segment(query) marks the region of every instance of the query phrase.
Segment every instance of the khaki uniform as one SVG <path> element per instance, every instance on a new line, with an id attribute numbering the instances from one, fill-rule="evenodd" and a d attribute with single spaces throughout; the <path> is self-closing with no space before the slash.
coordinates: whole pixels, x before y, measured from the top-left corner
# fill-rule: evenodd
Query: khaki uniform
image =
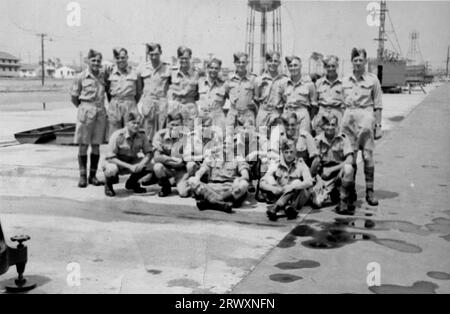
<path id="1" fill-rule="evenodd" d="M 171 84 L 169 90 L 169 103 L 168 110 L 169 114 L 177 112 L 181 113 L 183 117 L 183 124 L 191 129 L 194 127 L 194 121 L 198 116 L 198 110 L 196 102 L 198 98 L 198 86 L 199 74 L 197 70 L 192 67 L 187 74 L 182 72 L 180 69 L 173 69 L 171 77 Z M 174 92 L 179 94 L 175 96 Z"/>
<path id="2" fill-rule="evenodd" d="M 323 132 L 315 138 L 315 140 L 321 161 L 321 167 L 331 167 L 340 164 L 346 160 L 347 156 L 353 154 L 353 149 L 349 139 L 345 134 L 338 134 L 330 143 Z M 344 167 L 341 171 L 334 173 L 331 178 L 321 178 L 320 173 L 312 190 L 312 201 L 319 207 L 321 207 L 325 204 L 332 203 L 333 199 L 332 194 L 339 195 L 339 191 L 338 189 L 342 184 L 344 173 Z M 344 193 L 347 194 L 349 190 Z"/>
<path id="3" fill-rule="evenodd" d="M 343 81 L 343 88 L 344 94 L 345 110 L 342 122 L 342 132 L 346 134 L 350 140 L 355 151 L 361 149 L 371 151 L 374 149 L 374 132 L 375 122 L 374 109 L 382 108 L 382 92 L 380 83 L 376 75 L 371 73 L 365 72 L 361 79 L 357 79 L 353 74 L 347 77 Z"/>
<path id="4" fill-rule="evenodd" d="M 127 116 L 129 112 L 138 113 L 136 102 L 137 89 L 138 79 L 138 73 L 130 66 L 123 75 L 116 66 L 115 66 L 109 76 L 108 81 L 109 93 L 111 97 L 111 100 L 108 107 L 109 133 L 109 137 L 116 131 L 124 127 L 128 121 Z"/>
<path id="5" fill-rule="evenodd" d="M 316 82 L 317 98 L 319 109 L 318 113 L 314 118 L 312 122 L 312 127 L 314 131 L 318 134 L 322 133 L 322 128 L 323 124 L 322 120 L 324 116 L 328 116 L 332 114 L 336 116 L 338 120 L 338 126 L 340 126 L 342 119 L 344 108 L 344 94 L 342 81 L 338 77 L 334 82 L 330 82 L 325 76 Z"/>
<path id="6" fill-rule="evenodd" d="M 199 81 L 199 99 L 197 102 L 200 117 L 203 118 L 207 117 L 211 117 L 213 125 L 217 126 L 225 130 L 225 115 L 223 109 L 225 102 L 226 97 L 225 88 L 225 84 L 223 80 L 218 79 L 213 82 L 208 78 L 201 78 Z"/>
<path id="7" fill-rule="evenodd" d="M 133 136 L 130 135 L 126 127 L 116 131 L 112 134 L 108 145 L 108 149 L 103 167 L 104 172 L 106 177 L 112 178 L 121 175 L 130 174 L 129 170 L 118 166 L 115 164 L 108 161 L 115 158 L 130 164 L 136 164 L 143 159 L 139 157 L 139 153 L 143 153 L 145 155 L 150 154 L 152 150 L 146 136 L 142 133 L 138 133 Z M 152 170 L 151 162 L 149 162 L 145 170 Z"/>
<path id="8" fill-rule="evenodd" d="M 138 105 L 139 108 L 144 118 L 143 125 L 147 138 L 151 141 L 158 130 L 163 129 L 168 113 L 168 96 L 167 98 L 171 77 L 171 67 L 166 63 L 161 63 L 157 68 L 153 68 L 151 61 L 141 66 L 138 72 L 143 81 L 143 93 Z"/>
<path id="9" fill-rule="evenodd" d="M 257 96 L 260 103 L 256 120 L 256 127 L 265 126 L 269 126 L 270 122 L 271 121 L 281 115 L 283 107 L 282 101 L 279 90 L 280 90 L 281 86 L 286 84 L 288 79 L 285 75 L 281 74 L 274 78 L 271 77 L 269 73 L 265 72 L 260 76 L 256 79 L 256 84 Z"/>
<path id="10" fill-rule="evenodd" d="M 292 113 L 296 114 L 299 125 L 299 129 L 304 130 L 310 133 L 311 131 L 311 121 L 309 112 L 312 106 L 317 106 L 316 88 L 310 80 L 302 79 L 296 83 L 289 79 L 285 85 L 280 88 L 281 96 L 283 100 L 284 106 L 283 116 L 287 119 Z"/>
<path id="11" fill-rule="evenodd" d="M 296 144 L 297 156 L 301 157 L 306 163 L 306 164 L 310 165 L 310 163 L 315 157 L 319 155 L 319 151 L 318 150 L 315 142 L 314 139 L 311 134 L 303 130 L 301 130 L 300 129 L 298 137 L 294 140 L 296 140 Z"/>
<path id="12" fill-rule="evenodd" d="M 74 144 L 91 145 L 99 145 L 104 143 L 107 123 L 107 118 L 105 106 L 105 87 L 106 83 L 105 78 L 105 73 L 101 71 L 98 77 L 91 73 L 88 68 L 74 79 L 71 91 L 71 96 L 78 97 L 80 103 L 77 114 L 77 122 L 74 140 Z"/>
<path id="13" fill-rule="evenodd" d="M 255 83 L 256 75 L 248 73 L 245 77 L 241 78 L 234 72 L 225 84 L 226 94 L 230 101 L 230 108 L 226 118 L 226 125 L 234 128 L 237 125 L 243 125 L 247 124 L 255 126 L 256 118 L 256 107 L 254 103 L 254 99 L 256 90 L 256 81 Z"/>

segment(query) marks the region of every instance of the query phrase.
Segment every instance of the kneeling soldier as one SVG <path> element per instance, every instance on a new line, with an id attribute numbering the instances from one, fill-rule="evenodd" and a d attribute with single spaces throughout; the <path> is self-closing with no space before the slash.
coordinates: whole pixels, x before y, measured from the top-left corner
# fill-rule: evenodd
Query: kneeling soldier
<path id="1" fill-rule="evenodd" d="M 241 206 L 247 195 L 249 183 L 249 165 L 245 162 L 243 158 L 235 157 L 231 157 L 229 152 L 234 152 L 234 145 L 233 141 L 225 141 L 225 150 L 227 153 L 221 154 L 216 152 L 206 158 L 202 165 L 193 178 L 189 179 L 189 183 L 193 190 L 197 202 L 197 206 L 200 210 L 213 209 L 223 211 L 228 213 L 232 213 L 232 207 L 236 208 Z M 200 181 L 206 174 L 208 178 L 208 183 L 204 183 Z M 228 155 L 232 158 L 227 160 Z"/>
<path id="2" fill-rule="evenodd" d="M 312 201 L 315 206 L 321 207 L 328 203 L 333 201 L 332 195 L 337 193 L 340 186 L 339 197 L 340 203 L 336 208 L 336 212 L 354 212 L 353 200 L 349 195 L 354 188 L 353 169 L 353 151 L 350 140 L 344 133 L 338 134 L 338 117 L 333 114 L 322 117 L 322 123 L 323 133 L 317 136 L 315 140 L 320 154 L 314 160 L 311 167 L 311 171 L 314 176 L 318 173 L 319 177 L 313 191 Z"/>
<path id="3" fill-rule="evenodd" d="M 145 193 L 146 189 L 142 188 L 138 181 L 151 171 L 151 147 L 145 135 L 139 132 L 139 128 L 141 121 L 140 115 L 130 112 L 126 116 L 127 122 L 125 128 L 115 131 L 111 136 L 109 143 L 109 150 L 106 157 L 106 162 L 103 167 L 106 182 L 105 187 L 105 194 L 111 197 L 116 196 L 112 185 L 119 182 L 119 175 L 131 174 L 125 185 L 126 189 L 134 191 L 136 193 Z M 145 156 L 144 158 L 139 158 L 138 155 L 141 151 Z"/>
<path id="4" fill-rule="evenodd" d="M 187 183 L 188 178 L 194 175 L 198 167 L 194 161 L 184 162 L 182 148 L 183 147 L 182 138 L 183 134 L 180 133 L 183 123 L 183 117 L 181 113 L 172 113 L 168 115 L 167 122 L 168 127 L 157 132 L 153 140 L 154 154 L 154 172 L 159 181 L 161 188 L 159 195 L 161 197 L 169 196 L 172 192 L 171 190 L 172 184 L 171 180 L 177 184 L 178 193 L 180 197 L 189 197 L 190 189 Z"/>
<path id="5" fill-rule="evenodd" d="M 294 141 L 289 139 L 284 141 L 281 145 L 281 151 L 282 155 L 278 161 L 272 163 L 261 181 L 260 188 L 264 194 L 270 198 L 278 198 L 274 206 L 267 210 L 267 214 L 270 220 L 274 221 L 277 220 L 277 211 L 284 210 L 288 219 L 295 219 L 298 214 L 298 210 L 306 203 L 309 198 L 309 194 L 308 189 L 313 185 L 313 181 L 309 169 L 302 158 L 296 157 L 296 146 Z"/>

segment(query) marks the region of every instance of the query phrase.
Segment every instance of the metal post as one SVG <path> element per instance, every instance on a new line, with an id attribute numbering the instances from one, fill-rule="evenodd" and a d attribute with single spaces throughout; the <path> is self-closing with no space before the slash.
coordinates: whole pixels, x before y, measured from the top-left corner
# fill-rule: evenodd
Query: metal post
<path id="1" fill-rule="evenodd" d="M 41 37 L 41 62 L 42 62 L 41 67 L 42 75 L 41 73 L 42 86 L 44 86 L 45 82 L 45 65 L 44 48 L 44 39 L 47 35 L 42 33 L 42 34 L 38 35 Z"/>
<path id="2" fill-rule="evenodd" d="M 449 70 L 450 54 L 450 46 L 448 46 L 447 56 L 446 69 L 446 76 L 448 79 L 449 75 Z"/>

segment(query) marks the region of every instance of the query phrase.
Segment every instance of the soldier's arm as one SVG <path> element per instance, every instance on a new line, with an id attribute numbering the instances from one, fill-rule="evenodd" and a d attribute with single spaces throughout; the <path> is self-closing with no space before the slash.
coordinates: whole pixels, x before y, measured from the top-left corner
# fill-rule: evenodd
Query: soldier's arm
<path id="1" fill-rule="evenodd" d="M 128 169 L 132 172 L 134 172 L 134 166 L 119 159 L 117 155 L 119 150 L 118 149 L 117 140 L 118 138 L 116 133 L 113 133 L 109 141 L 108 148 L 106 155 L 106 160 L 111 163 L 115 164 L 120 167 Z"/>
<path id="2" fill-rule="evenodd" d="M 142 95 L 143 89 L 143 81 L 140 74 L 138 73 L 137 77 L 136 86 L 136 94 L 135 99 L 137 104 L 140 100 Z"/>
<path id="3" fill-rule="evenodd" d="M 317 89 L 313 83 L 311 83 L 309 89 L 309 95 L 311 107 L 310 117 L 312 121 L 313 117 L 314 118 L 318 111 L 318 110 Z"/>
<path id="4" fill-rule="evenodd" d="M 73 82 L 71 90 L 71 102 L 75 105 L 73 106 L 78 107 L 80 104 L 79 96 L 80 96 L 82 88 L 81 84 L 81 80 L 80 77 L 76 77 Z"/>
<path id="5" fill-rule="evenodd" d="M 318 174 L 320 166 L 321 160 L 320 156 L 316 156 L 313 160 L 311 165 L 311 169 L 310 171 L 312 176 L 314 177 Z"/>
<path id="6" fill-rule="evenodd" d="M 373 90 L 374 110 L 375 117 L 377 125 L 381 125 L 382 120 L 382 116 L 381 112 L 383 107 L 382 102 L 382 90 L 381 85 L 379 81 L 376 77 L 374 77 L 374 81 L 375 81 Z"/>
<path id="7" fill-rule="evenodd" d="M 301 171 L 303 180 L 298 179 L 294 180 L 284 188 L 284 192 L 286 193 L 295 190 L 300 190 L 309 188 L 313 186 L 313 180 L 309 169 L 304 162 L 302 162 L 300 168 L 301 166 Z"/>

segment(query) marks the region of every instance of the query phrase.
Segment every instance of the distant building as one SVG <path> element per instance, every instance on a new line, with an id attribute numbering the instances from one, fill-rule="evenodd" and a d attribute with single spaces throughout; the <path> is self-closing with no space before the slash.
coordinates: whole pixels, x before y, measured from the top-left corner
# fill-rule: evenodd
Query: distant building
<path id="1" fill-rule="evenodd" d="M 0 51 L 0 77 L 18 77 L 19 75 L 19 70 L 20 66 L 19 59 L 8 53 Z"/>
<path id="2" fill-rule="evenodd" d="M 22 64 L 19 71 L 19 76 L 23 78 L 30 78 L 37 77 L 38 73 L 38 69 L 39 65 L 35 64 Z"/>
<path id="3" fill-rule="evenodd" d="M 62 67 L 57 68 L 54 73 L 54 75 L 53 77 L 57 79 L 72 79 L 74 78 L 76 74 L 76 70 L 66 66 L 62 66 Z"/>

